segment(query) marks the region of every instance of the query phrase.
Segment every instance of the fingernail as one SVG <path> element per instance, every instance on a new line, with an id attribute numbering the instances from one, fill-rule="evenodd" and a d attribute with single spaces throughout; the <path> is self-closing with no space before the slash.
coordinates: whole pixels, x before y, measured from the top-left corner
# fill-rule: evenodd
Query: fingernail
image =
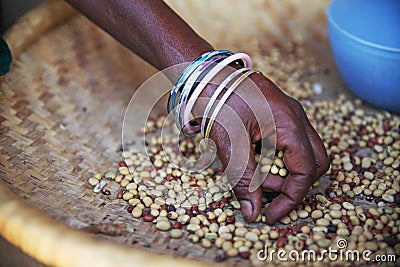
<path id="1" fill-rule="evenodd" d="M 242 212 L 245 219 L 247 221 L 253 217 L 253 207 L 251 202 L 247 200 L 242 200 L 241 202 L 240 200 L 241 208 Z"/>

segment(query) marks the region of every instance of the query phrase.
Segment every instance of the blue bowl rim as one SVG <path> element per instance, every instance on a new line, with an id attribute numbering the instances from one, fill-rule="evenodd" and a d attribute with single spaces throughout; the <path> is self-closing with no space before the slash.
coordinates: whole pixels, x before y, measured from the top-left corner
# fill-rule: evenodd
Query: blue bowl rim
<path id="1" fill-rule="evenodd" d="M 364 40 L 346 31 L 338 25 L 334 19 L 333 18 L 331 13 L 331 9 L 333 4 L 336 0 L 331 0 L 331 1 L 326 10 L 327 17 L 329 22 L 335 27 L 342 33 L 349 38 L 364 45 L 377 49 L 389 51 L 389 52 L 400 53 L 400 49 L 378 44 Z"/>

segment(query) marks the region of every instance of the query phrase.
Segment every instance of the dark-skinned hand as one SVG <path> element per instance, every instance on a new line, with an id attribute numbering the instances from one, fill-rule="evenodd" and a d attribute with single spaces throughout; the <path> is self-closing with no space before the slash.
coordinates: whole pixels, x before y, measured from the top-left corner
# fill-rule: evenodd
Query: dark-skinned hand
<path id="1" fill-rule="evenodd" d="M 247 134 L 238 134 L 238 119 L 233 116 L 214 123 L 209 137 L 216 143 L 217 153 L 227 174 L 229 180 L 233 186 L 233 191 L 240 202 L 243 215 L 247 222 L 253 222 L 260 213 L 262 204 L 262 191 L 269 192 L 275 192 L 279 194 L 271 203 L 266 212 L 266 220 L 268 224 L 272 224 L 296 208 L 306 195 L 311 185 L 329 169 L 329 160 L 324 146 L 320 138 L 310 123 L 302 107 L 298 101 L 288 96 L 283 92 L 271 81 L 261 74 L 256 73 L 249 76 L 252 81 L 246 80 L 240 84 L 236 90 L 239 94 L 231 94 L 226 103 L 238 116 L 245 127 Z M 286 178 L 269 173 L 259 188 L 250 193 L 249 186 L 253 176 L 257 176 L 255 157 L 251 144 L 258 142 L 264 138 L 276 138 L 276 149 L 284 151 L 284 161 L 289 173 Z M 265 108 L 267 118 L 268 114 L 265 102 L 269 103 L 276 129 L 275 135 L 271 135 L 271 119 L 260 120 L 262 125 L 258 125 L 254 111 L 257 107 L 260 111 Z M 200 96 L 209 98 L 215 90 L 215 86 L 209 86 Z M 205 106 L 195 104 L 195 112 L 200 115 Z M 252 82 L 257 86 L 262 93 L 262 97 L 254 92 L 255 88 Z M 246 96 L 246 101 L 238 95 Z"/>

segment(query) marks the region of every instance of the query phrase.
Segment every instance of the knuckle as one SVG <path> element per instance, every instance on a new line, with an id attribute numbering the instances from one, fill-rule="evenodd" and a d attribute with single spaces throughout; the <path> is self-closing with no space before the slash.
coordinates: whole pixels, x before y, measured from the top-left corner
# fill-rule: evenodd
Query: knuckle
<path id="1" fill-rule="evenodd" d="M 303 112 L 303 108 L 300 102 L 297 100 L 291 97 L 289 97 L 289 99 L 288 104 L 291 109 L 295 112 L 299 112 L 299 111 Z"/>

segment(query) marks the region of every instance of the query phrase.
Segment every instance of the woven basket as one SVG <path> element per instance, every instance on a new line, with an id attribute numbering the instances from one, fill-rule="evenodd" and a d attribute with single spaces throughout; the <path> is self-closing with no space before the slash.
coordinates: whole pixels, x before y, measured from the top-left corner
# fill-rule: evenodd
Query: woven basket
<path id="1" fill-rule="evenodd" d="M 86 180 L 96 171 L 106 171 L 116 167 L 113 163 L 118 162 L 121 143 L 121 130 L 124 111 L 133 92 L 155 70 L 72 9 L 63 1 L 48 1 L 31 11 L 19 20 L 4 36 L 13 51 L 14 63 L 11 71 L 4 79 L 1 85 L 0 104 L 0 176 L 0 236 L 39 262 L 52 266 L 199 266 L 212 263 L 216 253 L 184 240 L 171 240 L 166 233 L 160 233 L 149 224 L 134 219 L 126 212 L 124 203 L 114 197 L 93 193 Z M 309 1 L 299 0 L 277 1 L 272 0 L 238 1 L 180 1 L 168 1 L 174 9 L 201 35 L 211 42 L 216 48 L 226 48 L 253 54 L 269 48 L 275 43 L 284 41 L 294 34 L 304 36 L 305 47 L 317 55 L 329 55 L 324 11 L 328 1 Z M 108 223 L 129 225 L 136 232 L 114 236 L 101 234 L 95 235 L 77 229 L 92 224 Z M 329 82 L 342 86 L 330 56 L 320 57 L 332 71 Z M 249 263 L 234 259 L 226 263 L 240 265 Z"/>

